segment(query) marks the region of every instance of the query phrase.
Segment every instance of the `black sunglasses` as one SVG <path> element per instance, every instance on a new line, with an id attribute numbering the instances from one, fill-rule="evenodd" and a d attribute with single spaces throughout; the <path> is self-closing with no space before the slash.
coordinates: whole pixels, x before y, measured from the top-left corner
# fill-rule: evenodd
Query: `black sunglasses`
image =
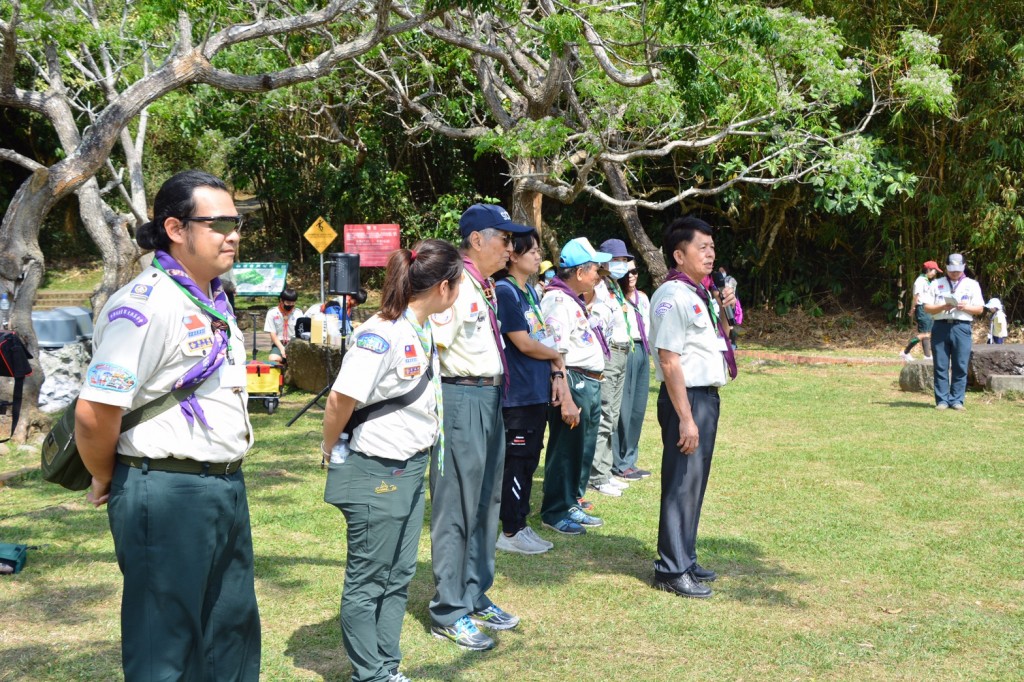
<path id="1" fill-rule="evenodd" d="M 628 271 L 627 270 L 627 275 L 630 275 L 635 276 L 638 274 L 638 270 L 634 268 Z"/>
<path id="2" fill-rule="evenodd" d="M 187 222 L 202 222 L 207 223 L 212 230 L 224 236 L 228 236 L 233 232 L 238 232 L 240 236 L 244 220 L 242 215 L 234 216 L 200 216 L 184 217 L 180 219 Z"/>

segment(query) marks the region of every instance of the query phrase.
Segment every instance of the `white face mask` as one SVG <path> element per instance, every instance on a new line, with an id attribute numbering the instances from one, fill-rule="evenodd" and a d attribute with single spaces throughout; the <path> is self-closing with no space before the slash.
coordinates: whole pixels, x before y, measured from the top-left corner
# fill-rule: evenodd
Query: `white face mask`
<path id="1" fill-rule="evenodd" d="M 626 276 L 629 271 L 629 262 L 614 261 L 609 264 L 609 271 L 612 278 L 617 280 Z"/>

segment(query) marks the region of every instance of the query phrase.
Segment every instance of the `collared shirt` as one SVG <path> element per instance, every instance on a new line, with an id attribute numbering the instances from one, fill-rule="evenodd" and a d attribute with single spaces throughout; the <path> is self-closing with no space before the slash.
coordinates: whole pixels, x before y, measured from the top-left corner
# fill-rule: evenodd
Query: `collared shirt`
<path id="1" fill-rule="evenodd" d="M 686 387 L 724 386 L 728 379 L 728 371 L 723 351 L 725 340 L 720 337 L 707 308 L 707 303 L 688 285 L 679 281 L 668 281 L 661 285 L 655 292 L 651 301 L 651 308 L 653 312 L 650 339 L 653 354 L 658 349 L 664 349 L 679 355 Z M 654 361 L 656 381 L 665 381 L 659 361 Z"/>
<path id="2" fill-rule="evenodd" d="M 565 365 L 584 369 L 595 372 L 602 372 L 604 368 L 604 354 L 591 323 L 578 304 L 563 291 L 552 289 L 546 292 L 541 302 L 541 307 L 546 323 L 551 329 L 555 336 L 556 347 L 563 356 Z"/>
<path id="3" fill-rule="evenodd" d="M 180 291 L 171 278 L 150 266 L 129 284 L 112 295 L 98 317 L 93 338 L 94 351 L 80 398 L 133 410 L 173 390 L 175 383 L 213 348 L 213 333 L 210 318 Z M 119 436 L 117 449 L 120 454 L 155 459 L 178 457 L 213 463 L 234 461 L 244 456 L 252 444 L 252 431 L 247 412 L 247 392 L 220 385 L 228 363 L 227 359 L 220 369 L 200 386 L 196 395 L 211 428 L 207 429 L 198 419 L 190 426 L 179 408 L 174 405 Z M 230 323 L 229 356 L 240 368 L 246 362 L 244 336 L 232 319 Z"/>
<path id="4" fill-rule="evenodd" d="M 931 282 L 925 274 L 920 274 L 916 279 L 913 285 L 913 295 L 917 305 L 928 303 L 929 301 L 927 294 Z"/>
<path id="5" fill-rule="evenodd" d="M 645 293 L 637 289 L 631 294 L 627 296 L 630 313 L 632 315 L 631 322 L 632 339 L 639 342 L 641 338 L 640 331 L 640 323 L 642 320 L 643 328 L 648 331 L 648 336 L 650 336 L 651 325 L 650 322 L 650 301 Z"/>
<path id="6" fill-rule="evenodd" d="M 302 313 L 294 309 L 287 317 L 287 325 L 283 314 L 278 306 L 267 311 L 263 332 L 274 332 L 282 343 L 286 343 L 292 339 L 295 335 L 295 324 L 297 317 Z"/>
<path id="7" fill-rule="evenodd" d="M 457 300 L 449 310 L 430 316 L 435 342 L 439 348 L 442 375 L 448 377 L 470 376 L 485 377 L 499 377 L 502 373 L 502 363 L 491 326 L 488 303 L 483 293 L 469 273 L 464 271 Z"/>
<path id="8" fill-rule="evenodd" d="M 628 303 L 620 304 L 612 291 L 603 279 L 596 285 L 594 293 L 595 297 L 592 309 L 602 321 L 606 339 L 610 343 L 626 345 L 630 342 L 630 331 L 627 326 Z"/>
<path id="9" fill-rule="evenodd" d="M 935 305 L 945 303 L 945 297 L 948 295 L 970 306 L 984 306 L 984 300 L 980 286 L 975 280 L 963 275 L 955 284 L 946 277 L 936 278 L 932 283 L 929 289 L 929 293 L 931 297 L 930 303 Z M 967 312 L 955 309 L 933 314 L 935 320 L 973 321 L 974 316 Z"/>
<path id="10" fill-rule="evenodd" d="M 355 333 L 332 389 L 357 400 L 356 409 L 409 393 L 422 381 L 431 361 L 425 354 L 414 327 L 404 318 L 389 322 L 375 314 Z M 351 449 L 370 456 L 398 460 L 407 460 L 417 453 L 432 446 L 437 439 L 439 428 L 434 387 L 428 385 L 419 397 L 410 405 L 396 411 L 365 422 L 354 429 L 350 442 Z M 440 371 L 439 362 L 433 358 L 435 377 Z"/>

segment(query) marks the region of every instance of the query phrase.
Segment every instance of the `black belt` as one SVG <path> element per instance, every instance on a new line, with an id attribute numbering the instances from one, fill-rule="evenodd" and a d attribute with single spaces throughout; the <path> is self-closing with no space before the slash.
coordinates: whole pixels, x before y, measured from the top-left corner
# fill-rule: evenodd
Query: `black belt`
<path id="1" fill-rule="evenodd" d="M 567 370 L 575 372 L 581 374 L 586 377 L 599 381 L 603 381 L 603 373 L 585 369 L 579 367 L 569 366 Z"/>
<path id="2" fill-rule="evenodd" d="M 627 351 L 629 350 L 629 343 L 621 343 L 613 342 L 609 344 L 610 348 Z"/>
<path id="3" fill-rule="evenodd" d="M 130 467 L 147 470 L 204 475 L 231 475 L 240 469 L 243 459 L 226 462 L 208 463 L 195 460 L 173 458 L 153 459 L 146 457 L 134 457 L 118 454 L 117 461 Z"/>
<path id="4" fill-rule="evenodd" d="M 719 387 L 715 386 L 698 386 L 696 387 L 687 387 L 687 391 L 691 391 L 705 393 L 713 395 L 719 395 Z"/>
<path id="5" fill-rule="evenodd" d="M 442 383 L 452 384 L 464 386 L 483 387 L 498 386 L 502 386 L 502 375 L 495 377 L 462 376 L 454 377 L 441 377 Z"/>
<path id="6" fill-rule="evenodd" d="M 968 320 L 948 319 L 939 319 L 934 321 L 937 323 L 958 324 L 969 324 L 972 322 Z"/>

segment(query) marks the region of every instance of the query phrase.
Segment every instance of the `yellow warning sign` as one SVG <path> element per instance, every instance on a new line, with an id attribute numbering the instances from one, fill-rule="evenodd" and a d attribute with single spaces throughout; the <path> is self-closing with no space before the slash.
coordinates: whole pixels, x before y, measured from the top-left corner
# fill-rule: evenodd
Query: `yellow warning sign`
<path id="1" fill-rule="evenodd" d="M 308 242 L 321 254 L 329 247 L 338 236 L 329 223 L 322 217 L 318 217 L 316 221 L 311 225 L 304 235 Z"/>

